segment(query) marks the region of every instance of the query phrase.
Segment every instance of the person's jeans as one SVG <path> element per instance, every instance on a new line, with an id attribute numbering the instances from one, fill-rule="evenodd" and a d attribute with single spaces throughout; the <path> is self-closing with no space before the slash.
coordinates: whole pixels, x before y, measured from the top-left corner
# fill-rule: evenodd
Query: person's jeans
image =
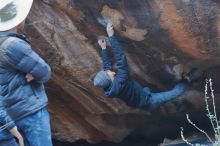
<path id="1" fill-rule="evenodd" d="M 187 83 L 183 82 L 178 83 L 173 89 L 172 89 L 168 91 L 163 92 L 155 93 L 150 92 L 146 98 L 148 98 L 145 100 L 147 100 L 146 104 L 144 108 L 145 109 L 149 111 L 151 111 L 159 107 L 165 103 L 171 100 L 176 98 L 182 94 L 183 94 L 187 87 L 188 86 Z"/>
<path id="2" fill-rule="evenodd" d="M 19 131 L 23 137 L 24 139 L 25 146 L 52 146 L 51 134 L 50 123 L 50 117 L 48 112 L 46 108 L 43 108 L 36 112 L 21 119 L 17 121 L 15 121 L 16 126 L 17 126 Z M 5 132 L 0 132 L 0 146 L 17 146 L 19 145 L 15 143 L 14 139 L 11 134 L 7 131 L 3 131 Z M 3 138 L 5 139 L 1 141 L 2 137 Z M 5 137 L 8 136 L 8 138 Z"/>

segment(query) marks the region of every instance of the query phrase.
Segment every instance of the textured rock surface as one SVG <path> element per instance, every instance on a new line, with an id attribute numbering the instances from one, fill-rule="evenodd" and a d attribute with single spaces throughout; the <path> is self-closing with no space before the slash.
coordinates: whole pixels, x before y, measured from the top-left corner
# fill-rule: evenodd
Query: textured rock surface
<path id="1" fill-rule="evenodd" d="M 90 79 L 97 71 L 101 69 L 102 64 L 96 39 L 98 35 L 105 35 L 105 30 L 99 23 L 98 19 L 103 18 L 107 18 L 114 22 L 116 30 L 116 34 L 125 50 L 129 63 L 131 75 L 144 85 L 149 87 L 156 91 L 161 91 L 169 89 L 174 85 L 173 80 L 178 79 L 182 71 L 185 71 L 192 67 L 197 67 L 208 76 L 212 76 L 214 80 L 217 103 L 220 103 L 219 97 L 220 89 L 220 80 L 216 77 L 220 72 L 220 61 L 219 57 L 220 53 L 220 3 L 216 0 L 138 0 L 134 1 L 124 0 L 42 0 L 36 0 L 34 4 L 26 26 L 26 33 L 32 42 L 35 49 L 51 66 L 53 71 L 53 75 L 50 81 L 46 86 L 47 92 L 49 96 L 49 108 L 52 118 L 52 126 L 54 139 L 73 142 L 79 139 L 84 139 L 92 143 L 102 140 L 107 140 L 116 142 L 120 141 L 129 134 L 133 132 L 147 137 L 152 139 L 179 133 L 181 124 L 185 124 L 185 113 L 191 113 L 194 119 L 200 121 L 205 121 L 202 115 L 204 107 L 203 94 L 204 87 L 203 82 L 193 85 L 190 90 L 183 95 L 182 100 L 177 100 L 169 103 L 152 113 L 148 113 L 140 110 L 129 108 L 121 101 L 117 99 L 108 99 L 102 96 L 102 91 L 97 89 L 92 86 Z"/>

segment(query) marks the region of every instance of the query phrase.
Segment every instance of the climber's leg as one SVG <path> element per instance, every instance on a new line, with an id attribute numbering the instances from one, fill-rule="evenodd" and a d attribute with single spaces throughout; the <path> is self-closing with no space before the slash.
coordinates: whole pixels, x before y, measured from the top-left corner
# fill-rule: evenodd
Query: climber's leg
<path id="1" fill-rule="evenodd" d="M 157 93 L 151 93 L 149 97 L 148 102 L 147 109 L 149 110 L 153 110 L 159 107 L 164 104 L 164 103 L 173 99 L 181 95 L 182 94 L 183 94 L 187 87 L 188 86 L 186 82 L 181 82 L 179 83 L 172 89 L 168 91 Z"/>

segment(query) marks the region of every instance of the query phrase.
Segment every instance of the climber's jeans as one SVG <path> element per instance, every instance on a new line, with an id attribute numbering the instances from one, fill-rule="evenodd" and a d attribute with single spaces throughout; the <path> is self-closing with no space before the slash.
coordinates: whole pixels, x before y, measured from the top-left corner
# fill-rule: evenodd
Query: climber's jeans
<path id="1" fill-rule="evenodd" d="M 23 137 L 24 139 L 25 146 L 52 146 L 51 134 L 50 123 L 50 119 L 49 114 L 46 108 L 43 108 L 36 112 L 15 122 L 16 126 L 17 126 L 19 131 Z M 6 131 L 0 132 L 0 140 L 2 135 L 3 138 L 4 136 L 4 140 L 0 141 L 0 146 L 18 146 L 15 141 L 13 137 L 9 132 L 5 130 Z"/>
<path id="2" fill-rule="evenodd" d="M 146 99 L 146 104 L 144 108 L 146 110 L 151 111 L 159 107 L 165 103 L 176 98 L 184 93 L 185 90 L 187 89 L 188 85 L 186 82 L 181 82 L 179 83 L 172 89 L 168 91 L 163 92 L 155 93 L 150 92 L 149 87 L 148 89 L 146 88 L 143 90 L 148 90 L 148 94 L 149 93 Z"/>

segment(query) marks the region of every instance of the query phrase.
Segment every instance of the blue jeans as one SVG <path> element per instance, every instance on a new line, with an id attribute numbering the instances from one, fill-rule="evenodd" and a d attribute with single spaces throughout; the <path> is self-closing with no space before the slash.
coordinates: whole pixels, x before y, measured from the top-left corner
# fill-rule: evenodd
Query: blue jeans
<path id="1" fill-rule="evenodd" d="M 144 108 L 146 110 L 151 111 L 159 107 L 165 103 L 171 100 L 176 98 L 182 94 L 183 94 L 187 87 L 188 86 L 187 83 L 183 82 L 178 83 L 173 89 L 172 89 L 168 91 L 156 93 L 153 93 L 149 91 L 149 88 L 146 88 L 143 90 L 147 90 L 148 94 L 149 93 L 147 97 L 146 98 L 147 102 L 145 103 L 147 103 Z"/>
<path id="2" fill-rule="evenodd" d="M 51 134 L 50 123 L 50 119 L 49 114 L 46 108 L 43 108 L 36 112 L 21 119 L 17 121 L 15 121 L 16 126 L 17 126 L 19 131 L 23 137 L 24 139 L 25 146 L 52 146 Z M 6 130 L 2 132 L 0 132 L 0 146 L 18 146 L 15 141 L 12 135 Z"/>

